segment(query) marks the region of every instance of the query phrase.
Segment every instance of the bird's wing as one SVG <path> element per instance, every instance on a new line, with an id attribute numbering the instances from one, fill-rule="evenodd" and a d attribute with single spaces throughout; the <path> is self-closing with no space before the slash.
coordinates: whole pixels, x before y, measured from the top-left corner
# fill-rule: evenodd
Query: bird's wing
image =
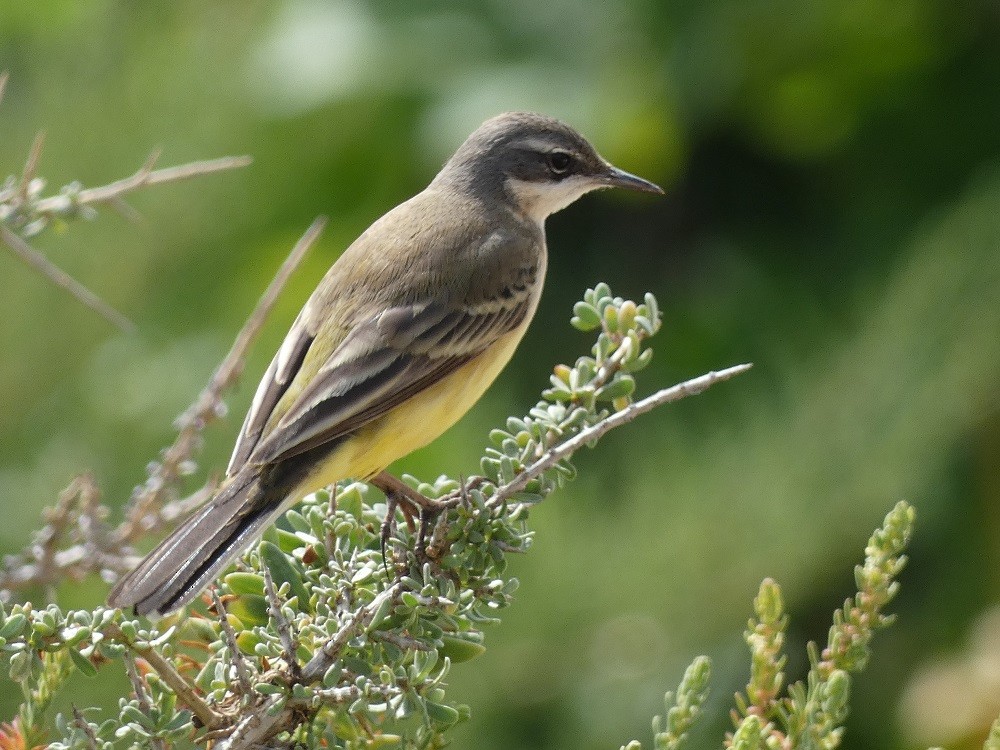
<path id="1" fill-rule="evenodd" d="M 378 418 L 479 355 L 502 336 L 516 329 L 530 312 L 532 304 L 531 290 L 527 286 L 524 291 L 477 306 L 422 303 L 388 308 L 353 329 L 295 398 L 287 410 L 259 441 L 249 460 L 264 464 L 286 459 L 339 438 Z"/>
<path id="2" fill-rule="evenodd" d="M 315 338 L 315 334 L 307 323 L 307 308 L 303 308 L 294 322 L 258 386 L 253 402 L 247 413 L 227 469 L 227 476 L 232 477 L 244 466 L 260 439 L 266 425 L 276 405 L 289 388 Z"/>
<path id="3" fill-rule="evenodd" d="M 336 262 L 299 315 L 260 384 L 227 470 L 231 477 L 247 464 L 268 464 L 301 453 L 355 431 L 456 370 L 523 323 L 533 310 L 545 265 L 544 237 L 537 227 L 502 226 L 477 203 L 455 206 L 456 198 L 444 203 L 436 191 L 425 191 L 387 213 L 355 241 Z"/>

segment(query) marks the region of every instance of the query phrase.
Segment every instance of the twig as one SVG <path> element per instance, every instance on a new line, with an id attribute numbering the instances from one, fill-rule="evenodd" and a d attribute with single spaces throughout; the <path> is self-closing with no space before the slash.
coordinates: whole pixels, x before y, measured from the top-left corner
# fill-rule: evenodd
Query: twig
<path id="1" fill-rule="evenodd" d="M 225 607 L 216 587 L 212 586 L 211 591 L 219 620 L 231 654 L 231 660 L 235 668 L 239 685 L 243 696 L 251 694 L 251 685 L 245 659 L 236 642 L 235 632 L 228 619 Z"/>
<path id="2" fill-rule="evenodd" d="M 306 665 L 302 668 L 300 682 L 307 684 L 320 680 L 337 658 L 347 642 L 369 623 L 377 611 L 388 601 L 395 601 L 404 591 L 404 585 L 397 581 L 374 597 L 373 601 L 355 610 L 333 637 L 328 640 Z M 293 722 L 295 706 L 290 703 L 277 710 L 281 696 L 272 696 L 266 703 L 247 715 L 239 722 L 231 735 L 219 745 L 219 750 L 249 750 L 263 744 L 270 738 L 288 728 Z M 331 699 L 341 694 L 331 693 Z"/>
<path id="3" fill-rule="evenodd" d="M 67 550 L 59 550 L 60 545 L 71 535 L 74 518 L 81 519 L 77 509 L 93 508 L 97 500 L 97 489 L 91 476 L 85 474 L 77 477 L 61 492 L 55 506 L 44 511 L 45 524 L 34 536 L 30 545 L 19 555 L 5 559 L 7 569 L 0 569 L 0 592 L 4 593 L 36 584 L 50 589 L 65 575 L 65 571 L 76 564 L 76 558 L 93 561 L 96 556 L 86 543 L 74 545 L 71 549 L 79 551 L 67 560 Z M 81 572 L 78 576 L 69 577 L 82 578 L 85 573 Z"/>
<path id="4" fill-rule="evenodd" d="M 152 706 L 145 683 L 140 675 L 136 664 L 134 655 L 130 652 L 125 652 L 124 657 L 125 667 L 141 711 L 148 716 L 152 711 Z M 150 738 L 152 746 L 158 750 L 166 750 L 166 746 L 161 738 Z"/>
<path id="5" fill-rule="evenodd" d="M 221 395 L 235 383 L 242 372 L 247 351 L 259 332 L 289 278 L 318 237 L 326 222 L 324 216 L 316 219 L 298 241 L 261 297 L 255 309 L 237 336 L 230 350 L 196 400 L 177 420 L 178 434 L 173 444 L 164 451 L 162 460 L 154 466 L 146 482 L 135 490 L 126 513 L 126 522 L 115 532 L 114 541 L 119 544 L 131 543 L 138 534 L 148 532 L 142 521 L 162 504 L 165 493 L 183 473 L 182 468 L 195 452 L 200 434 L 204 427 L 225 412 Z"/>
<path id="6" fill-rule="evenodd" d="M 615 413 L 598 423 L 581 431 L 568 440 L 553 447 L 511 481 L 500 487 L 487 503 L 488 507 L 496 507 L 523 489 L 533 479 L 539 476 L 589 443 L 599 438 L 611 430 L 633 421 L 637 417 L 655 408 L 702 392 L 716 383 L 725 381 L 752 368 L 751 362 L 734 366 L 715 372 L 711 372 L 659 391 Z"/>
<path id="7" fill-rule="evenodd" d="M 270 613 L 281 641 L 284 654 L 284 658 L 293 679 L 297 680 L 302 672 L 296 655 L 297 647 L 295 636 L 292 631 L 292 626 L 281 610 L 281 601 L 278 597 L 270 571 L 267 565 L 262 565 L 265 584 L 265 592 L 267 597 Z"/>
<path id="8" fill-rule="evenodd" d="M 265 703 L 246 713 L 233 730 L 231 734 L 217 745 L 218 750 L 249 750 L 264 746 L 266 740 L 292 727 L 294 715 L 286 703 L 280 708 L 284 697 L 271 696 Z"/>
<path id="9" fill-rule="evenodd" d="M 140 225 L 144 222 L 142 214 L 130 205 L 124 198 L 119 196 L 110 200 L 109 203 L 120 215 L 133 224 Z"/>
<path id="10" fill-rule="evenodd" d="M 26 242 L 25 238 L 41 231 L 56 216 L 69 217 L 75 215 L 82 206 L 109 203 L 127 218 L 134 221 L 140 215 L 124 201 L 123 195 L 144 186 L 176 181 L 248 165 L 252 160 L 247 156 L 229 157 L 186 164 L 153 171 L 159 155 L 158 149 L 152 152 L 142 167 L 131 176 L 100 187 L 81 189 L 75 183 L 63 189 L 57 196 L 39 197 L 43 183 L 34 184 L 44 140 L 44 132 L 39 132 L 33 141 L 20 178 L 14 186 L 0 192 L 2 241 L 27 264 L 57 286 L 67 291 L 78 300 L 127 333 L 134 330 L 134 324 L 102 300 L 97 295 L 56 266 Z M 0 99 L 7 80 L 7 72 L 0 74 Z"/>
<path id="11" fill-rule="evenodd" d="M 9 79 L 9 71 L 0 71 L 0 103 L 2 103 L 3 98 L 6 86 Z"/>
<path id="12" fill-rule="evenodd" d="M 393 644 L 403 651 L 411 650 L 418 651 L 430 651 L 434 648 L 417 639 L 409 637 L 389 631 L 380 631 L 372 635 L 373 639 Z"/>
<path id="13" fill-rule="evenodd" d="M 92 750 L 97 750 L 101 745 L 95 732 L 81 711 L 75 705 L 72 707 L 74 718 L 74 722 L 81 730 L 87 738 L 88 742 L 88 747 Z M 0 93 L 2 93 L 2 86 L 7 75 L 3 73 L 3 78 L 0 78 Z"/>
<path id="14" fill-rule="evenodd" d="M 40 160 L 42 148 L 44 144 L 45 136 L 44 131 L 40 131 L 35 136 L 23 169 L 18 190 L 18 194 L 21 201 L 27 200 L 29 191 L 29 187 L 37 172 L 37 167 Z"/>
<path id="15" fill-rule="evenodd" d="M 163 502 L 167 486 L 181 476 L 184 463 L 196 448 L 200 430 L 223 410 L 221 394 L 235 382 L 242 368 L 245 355 L 289 277 L 316 239 L 325 221 L 319 218 L 301 238 L 284 262 L 236 339 L 232 348 L 194 404 L 179 419 L 180 431 L 174 444 L 164 451 L 163 462 L 136 493 L 142 504 L 134 500 L 124 520 L 115 528 L 109 528 L 103 520 L 109 512 L 107 506 L 96 503 L 96 488 L 87 477 L 76 478 L 62 494 L 70 499 L 65 507 L 60 501 L 30 546 L 17 556 L 7 558 L 0 568 L 0 600 L 9 600 L 13 591 L 35 586 L 48 586 L 65 578 L 77 580 L 97 570 L 103 574 L 126 572 L 137 563 L 129 547 L 144 536 L 184 517 L 214 494 L 216 482 L 210 481 L 198 491 L 185 498 Z M 63 516 L 67 513 L 77 520 L 78 529 Z M 67 548 L 59 549 L 60 543 L 71 543 Z M 10 232 L 0 225 L 0 233 Z"/>
<path id="16" fill-rule="evenodd" d="M 318 698 L 326 705 L 341 705 L 352 702 L 364 695 L 370 696 L 375 695 L 387 699 L 393 696 L 392 686 L 375 686 L 365 694 L 355 685 L 348 686 L 315 689 L 312 695 Z"/>
<path id="17" fill-rule="evenodd" d="M 548 449 L 534 462 L 507 484 L 500 486 L 487 503 L 488 507 L 495 508 L 523 489 L 530 482 L 589 443 L 598 439 L 611 430 L 633 421 L 637 417 L 655 408 L 702 392 L 716 383 L 727 380 L 752 368 L 751 362 L 708 373 L 662 390 L 634 403 L 576 434 L 571 438 Z M 478 485 L 484 480 L 478 476 L 452 494 L 437 500 L 438 508 L 456 507 L 463 502 L 463 495 L 474 482 Z"/>
<path id="18" fill-rule="evenodd" d="M 204 726 L 212 729 L 221 724 L 224 718 L 216 713 L 212 707 L 201 698 L 195 690 L 176 669 L 170 660 L 163 657 L 151 646 L 141 647 L 130 641 L 117 625 L 112 624 L 106 627 L 107 634 L 124 644 L 137 655 L 144 659 L 158 675 L 174 692 L 180 701 L 191 710 Z"/>
<path id="19" fill-rule="evenodd" d="M 307 683 L 321 678 L 334 662 L 348 641 L 363 627 L 367 625 L 375 614 L 386 601 L 395 601 L 403 592 L 405 587 L 401 582 L 397 581 L 374 597 L 370 603 L 357 609 L 340 628 L 336 634 L 325 643 L 320 648 L 302 670 L 302 679 Z"/>
<path id="20" fill-rule="evenodd" d="M 186 164 L 154 170 L 153 166 L 159 157 L 159 150 L 154 150 L 143 165 L 133 175 L 99 187 L 83 189 L 75 193 L 66 193 L 39 199 L 34 206 L 35 213 L 46 215 L 55 215 L 71 212 L 80 206 L 107 203 L 139 188 L 183 180 L 227 170 L 245 167 L 252 163 L 252 158 L 248 156 L 223 157 L 216 159 L 191 162 Z"/>
<path id="21" fill-rule="evenodd" d="M 52 283 L 68 292 L 80 302 L 100 315 L 123 331 L 129 333 L 136 329 L 133 322 L 105 302 L 96 294 L 55 265 L 42 254 L 29 245 L 24 239 L 0 223 L 0 239 L 24 262 L 47 278 Z"/>

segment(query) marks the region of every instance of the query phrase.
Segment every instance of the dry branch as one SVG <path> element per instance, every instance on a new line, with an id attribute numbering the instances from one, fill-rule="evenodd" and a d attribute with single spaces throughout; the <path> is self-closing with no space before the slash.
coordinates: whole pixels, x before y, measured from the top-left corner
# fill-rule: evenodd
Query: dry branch
<path id="1" fill-rule="evenodd" d="M 259 300 L 255 309 L 237 336 L 230 350 L 196 400 L 176 421 L 178 434 L 173 444 L 163 452 L 161 461 L 153 465 L 148 480 L 136 489 L 126 511 L 126 520 L 116 532 L 113 540 L 116 545 L 130 544 L 140 537 L 162 527 L 164 520 L 161 513 L 168 492 L 190 468 L 189 464 L 199 445 L 201 433 L 207 425 L 226 413 L 222 395 L 236 383 L 244 368 L 246 355 L 252 343 L 256 338 L 289 278 L 316 240 L 327 222 L 323 217 L 316 219 L 298 241 Z"/>
<path id="2" fill-rule="evenodd" d="M 103 317 L 124 332 L 129 333 L 136 329 L 132 321 L 112 307 L 88 288 L 54 264 L 19 235 L 10 230 L 4 225 L 0 223 L 0 240 L 10 248 L 15 255 L 58 287 L 66 291 L 83 304 Z"/>
<path id="3" fill-rule="evenodd" d="M 222 396 L 235 384 L 243 370 L 246 355 L 289 278 L 318 237 L 326 219 L 317 219 L 298 241 L 276 274 L 238 335 L 232 347 L 198 398 L 177 420 L 179 433 L 174 443 L 163 451 L 163 459 L 152 469 L 149 479 L 135 491 L 123 521 L 116 527 L 109 527 L 106 521 L 111 509 L 100 503 L 98 490 L 88 475 L 77 477 L 61 495 L 54 509 L 45 512 L 46 524 L 20 554 L 8 556 L 0 569 L 0 600 L 11 600 L 15 591 L 33 587 L 51 587 L 63 579 L 79 580 L 91 573 L 100 572 L 106 576 L 123 573 L 136 563 L 129 547 L 149 534 L 171 525 L 207 500 L 213 493 L 213 482 L 188 497 L 167 502 L 168 493 L 184 473 L 198 447 L 201 432 L 207 424 L 226 412 Z"/>
<path id="4" fill-rule="evenodd" d="M 111 307 L 92 291 L 60 269 L 27 242 L 27 238 L 39 233 L 56 217 L 68 219 L 87 211 L 93 213 L 93 205 L 109 204 L 133 222 L 139 214 L 124 201 L 125 195 L 142 187 L 187 179 L 226 170 L 247 166 L 252 160 L 247 156 L 227 157 L 153 170 L 159 155 L 158 149 L 150 154 L 143 166 L 132 175 L 103 186 L 85 189 L 75 184 L 64 187 L 56 196 L 40 197 L 45 181 L 37 177 L 45 133 L 40 131 L 34 139 L 18 179 L 11 178 L 0 192 L 0 239 L 14 254 L 49 281 L 125 332 L 132 332 L 136 326 L 125 316 Z M 3 71 L 0 75 L 0 102 L 9 75 Z"/>
<path id="5" fill-rule="evenodd" d="M 140 169 L 130 176 L 106 185 L 48 197 L 38 200 L 35 207 L 37 212 L 44 215 L 60 215 L 71 212 L 82 206 L 105 204 L 143 187 L 180 181 L 218 172 L 245 167 L 252 163 L 252 158 L 246 155 L 191 162 L 182 165 L 154 170 L 154 166 L 159 157 L 159 151 L 154 151 Z"/>

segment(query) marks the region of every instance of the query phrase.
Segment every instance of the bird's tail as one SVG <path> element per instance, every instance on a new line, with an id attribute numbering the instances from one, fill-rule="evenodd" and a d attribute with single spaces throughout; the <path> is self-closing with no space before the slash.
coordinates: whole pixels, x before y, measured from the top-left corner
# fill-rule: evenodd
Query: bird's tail
<path id="1" fill-rule="evenodd" d="M 200 592 L 230 560 L 242 551 L 272 523 L 282 510 L 286 494 L 262 489 L 257 471 L 247 469 L 237 475 L 219 491 L 217 495 L 187 519 L 142 560 L 138 566 L 118 581 L 108 598 L 109 606 L 123 608 L 132 607 L 136 615 L 163 614 L 192 601 Z"/>

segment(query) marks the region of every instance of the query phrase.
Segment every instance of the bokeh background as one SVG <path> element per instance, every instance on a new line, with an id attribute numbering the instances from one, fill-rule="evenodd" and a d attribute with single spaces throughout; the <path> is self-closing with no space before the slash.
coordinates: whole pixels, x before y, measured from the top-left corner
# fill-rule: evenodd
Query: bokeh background
<path id="1" fill-rule="evenodd" d="M 732 696 L 749 674 L 742 633 L 759 580 L 772 575 L 785 589 L 792 618 L 790 676 L 804 674 L 804 641 L 825 638 L 831 611 L 853 591 L 853 568 L 873 527 L 899 498 L 917 505 L 918 530 L 898 603 L 899 623 L 877 639 L 869 670 L 856 680 L 845 748 L 975 747 L 1000 709 L 1000 8 L 995 0 L 618 0 L 614 3 L 520 0 L 406 2 L 351 0 L 137 3 L 120 0 L 7 0 L 0 4 L 0 66 L 12 75 L 0 112 L 0 172 L 17 174 L 36 130 L 48 132 L 40 170 L 54 190 L 75 178 L 95 186 L 132 172 L 158 144 L 164 165 L 226 154 L 252 154 L 250 169 L 147 190 L 131 201 L 147 220 L 137 227 L 114 214 L 37 238 L 35 245 L 138 322 L 139 334 L 124 336 L 0 251 L 0 552 L 21 549 L 44 508 L 78 471 L 93 470 L 108 500 L 120 504 L 173 433 L 170 422 L 195 396 L 294 240 L 316 214 L 329 214 L 331 226 L 285 294 L 257 346 L 228 420 L 208 431 L 202 470 L 222 468 L 257 379 L 297 310 L 330 262 L 374 218 L 423 187 L 466 134 L 487 117 L 512 108 L 544 111 L 575 124 L 615 163 L 665 185 L 667 198 L 606 193 L 588 197 L 548 221 L 551 268 L 535 324 L 513 362 L 480 405 L 446 436 L 397 467 L 424 477 L 474 472 L 490 426 L 533 405 L 554 363 L 573 360 L 589 341 L 566 324 L 574 300 L 601 279 L 623 296 L 655 292 L 666 314 L 653 365 L 639 381 L 646 392 L 712 368 L 753 360 L 751 374 L 643 418 L 579 457 L 580 478 L 533 513 L 537 546 L 512 564 L 523 585 L 481 659 L 453 670 L 451 696 L 472 704 L 474 719 L 453 733 L 456 748 L 606 748 L 649 737 L 649 720 L 692 656 L 707 652 L 715 661 L 714 696 L 695 742 L 718 746 Z M 59 705 L 115 705 L 121 675 L 74 679 Z M 102 602 L 107 586 L 95 580 L 59 592 L 68 607 Z M 18 690 L 0 681 L 0 718 L 12 716 Z"/>

